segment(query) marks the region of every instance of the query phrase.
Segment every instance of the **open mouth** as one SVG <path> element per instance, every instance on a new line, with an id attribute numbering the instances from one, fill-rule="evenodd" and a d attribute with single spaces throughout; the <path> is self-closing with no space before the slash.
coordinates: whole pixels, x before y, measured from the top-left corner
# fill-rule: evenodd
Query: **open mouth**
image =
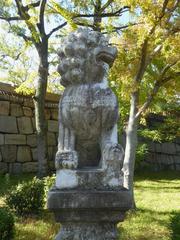
<path id="1" fill-rule="evenodd" d="M 96 56 L 96 60 L 98 61 L 102 61 L 106 63 L 111 67 L 112 66 L 117 54 L 117 52 L 116 48 L 111 48 L 107 47 L 107 48 L 100 50 L 98 54 Z"/>

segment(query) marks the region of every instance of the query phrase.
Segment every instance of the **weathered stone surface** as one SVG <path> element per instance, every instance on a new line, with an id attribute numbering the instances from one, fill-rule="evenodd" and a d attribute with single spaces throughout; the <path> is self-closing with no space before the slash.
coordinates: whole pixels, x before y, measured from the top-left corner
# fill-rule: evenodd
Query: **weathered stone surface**
<path id="1" fill-rule="evenodd" d="M 176 137 L 176 139 L 174 141 L 175 143 L 180 145 L 180 137 Z"/>
<path id="2" fill-rule="evenodd" d="M 9 173 L 13 174 L 17 174 L 17 175 L 22 173 L 22 164 L 20 163 L 10 163 L 9 166 Z"/>
<path id="3" fill-rule="evenodd" d="M 161 146 L 161 150 L 163 154 L 167 154 L 165 153 L 170 154 L 176 154 L 176 148 L 175 143 L 169 142 L 164 142 L 166 143 L 162 143 Z"/>
<path id="4" fill-rule="evenodd" d="M 0 115 L 9 115 L 10 103 L 7 101 L 0 101 Z"/>
<path id="5" fill-rule="evenodd" d="M 7 133 L 17 133 L 18 131 L 17 126 L 16 117 L 10 116 L 0 116 L 0 132 Z"/>
<path id="6" fill-rule="evenodd" d="M 2 134 L 0 134 L 0 145 L 3 145 L 4 143 L 4 135 Z"/>
<path id="7" fill-rule="evenodd" d="M 36 131 L 36 126 L 35 119 L 33 118 L 31 118 L 33 127 L 33 130 Z"/>
<path id="8" fill-rule="evenodd" d="M 156 151 L 155 148 L 155 143 L 153 142 L 149 142 L 148 145 L 148 150 L 151 152 L 155 152 Z"/>
<path id="9" fill-rule="evenodd" d="M 1 146 L 1 150 L 4 163 L 5 162 L 14 162 L 16 161 L 16 157 L 17 147 L 13 145 L 3 145 L 5 146 Z"/>
<path id="10" fill-rule="evenodd" d="M 49 148 L 48 146 L 48 157 L 49 161 L 53 161 L 53 163 L 54 165 L 55 155 L 57 151 L 57 146 L 55 147 L 50 146 Z"/>
<path id="11" fill-rule="evenodd" d="M 3 159 L 2 158 L 1 150 L 0 153 L 0 163 Z"/>
<path id="12" fill-rule="evenodd" d="M 175 164 L 175 170 L 180 171 L 180 164 Z"/>
<path id="13" fill-rule="evenodd" d="M 155 146 L 155 152 L 160 153 L 162 152 L 162 145 L 160 143 L 156 143 Z"/>
<path id="14" fill-rule="evenodd" d="M 34 104 L 32 99 L 24 99 L 24 104 L 22 104 L 26 107 L 34 108 Z"/>
<path id="15" fill-rule="evenodd" d="M 52 132 L 48 132 L 47 135 L 47 140 L 48 146 L 56 146 L 56 138 L 54 133 Z"/>
<path id="16" fill-rule="evenodd" d="M 48 121 L 50 119 L 51 115 L 50 109 L 45 109 L 45 117 Z"/>
<path id="17" fill-rule="evenodd" d="M 52 120 L 48 120 L 48 131 L 51 132 L 58 132 L 58 121 Z"/>
<path id="18" fill-rule="evenodd" d="M 52 147 L 48 147 L 48 157 L 49 161 L 52 161 L 53 159 L 53 147 L 51 146 Z"/>
<path id="19" fill-rule="evenodd" d="M 22 169 L 23 173 L 33 173 L 37 172 L 38 166 L 37 162 L 26 162 L 28 163 L 23 163 L 22 165 Z"/>
<path id="20" fill-rule="evenodd" d="M 17 162 L 31 162 L 32 160 L 31 154 L 31 150 L 30 147 L 26 146 L 18 146 L 17 155 Z"/>
<path id="21" fill-rule="evenodd" d="M 9 145 L 8 144 L 14 145 L 12 144 L 17 145 L 26 145 L 26 136 L 21 134 L 5 134 L 5 144 Z"/>
<path id="22" fill-rule="evenodd" d="M 61 76 L 61 83 L 65 88 L 63 95 L 59 104 L 59 139 L 58 150 L 55 161 L 56 162 L 57 176 L 56 187 L 60 189 L 67 188 L 81 187 L 86 185 L 86 179 L 90 176 L 92 177 L 98 175 L 99 182 L 98 186 L 113 188 L 122 185 L 120 170 L 122 166 L 122 161 L 124 152 L 122 148 L 118 143 L 117 134 L 118 106 L 117 99 L 114 93 L 109 87 L 107 78 L 109 69 L 112 65 L 117 55 L 117 49 L 109 45 L 108 41 L 102 34 L 84 29 L 79 29 L 71 34 L 63 41 L 64 47 L 59 51 L 60 63 L 58 67 L 58 71 Z M 85 171 L 78 175 L 79 169 L 88 168 L 89 172 Z M 48 122 L 48 130 L 54 132 L 53 127 L 49 125 L 52 120 Z M 79 46 L 83 46 L 83 50 L 78 48 Z M 81 50 L 84 53 L 79 57 Z M 99 168 L 102 171 L 99 177 Z M 71 61 L 73 55 L 74 62 Z M 75 62 L 79 63 L 77 65 L 73 63 Z M 97 174 L 93 173 L 97 170 Z M 64 180 L 68 178 L 68 182 Z M 72 185 L 68 184 L 72 181 Z"/>
<path id="23" fill-rule="evenodd" d="M 7 173 L 8 171 L 8 164 L 3 162 L 0 162 L 0 173 L 3 174 Z"/>
<path id="24" fill-rule="evenodd" d="M 62 223 L 62 227 L 60 233 L 56 237 L 57 240 L 64 239 L 73 240 L 78 239 L 89 240 L 103 240 L 101 239 L 113 240 L 117 239 L 116 223 L 124 220 L 124 213 L 130 208 L 131 204 L 131 199 L 129 191 L 122 189 L 118 191 L 83 191 L 77 190 L 69 191 L 60 191 L 56 189 L 52 189 L 49 193 L 48 202 L 48 208 L 54 212 L 57 221 Z"/>
<path id="25" fill-rule="evenodd" d="M 54 120 L 58 120 L 58 109 L 51 109 L 51 119 Z"/>
<path id="26" fill-rule="evenodd" d="M 33 116 L 33 112 L 31 108 L 27 107 L 23 107 L 23 109 L 24 115 L 28 117 L 32 117 Z"/>
<path id="27" fill-rule="evenodd" d="M 33 161 L 37 161 L 38 159 L 37 152 L 37 148 L 33 148 L 31 149 Z"/>
<path id="28" fill-rule="evenodd" d="M 37 145 L 37 135 L 35 134 L 31 135 L 27 135 L 27 145 L 28 145 L 32 147 L 36 147 Z"/>
<path id="29" fill-rule="evenodd" d="M 176 149 L 176 154 L 179 154 L 180 156 L 180 145 L 178 144 L 175 145 Z"/>
<path id="30" fill-rule="evenodd" d="M 31 118 L 27 117 L 21 117 L 17 119 L 18 123 L 18 128 L 20 132 L 20 133 L 25 134 L 31 134 L 33 133 L 33 129 L 32 125 Z"/>
<path id="31" fill-rule="evenodd" d="M 92 240 L 100 240 L 104 239 L 109 240 L 117 240 L 118 236 L 118 232 L 116 227 L 114 223 L 94 223 L 88 222 L 90 223 L 83 222 L 79 222 L 81 223 L 66 223 L 61 226 L 61 229 L 59 233 L 56 237 L 55 239 L 58 240 L 74 240 L 78 239 L 87 240 L 85 239 Z"/>
<path id="32" fill-rule="evenodd" d="M 175 155 L 174 158 L 174 163 L 176 164 L 180 164 L 180 155 Z"/>
<path id="33" fill-rule="evenodd" d="M 48 164 L 49 169 L 54 172 L 55 170 L 55 166 L 54 161 L 49 161 Z"/>
<path id="34" fill-rule="evenodd" d="M 14 116 L 19 117 L 23 116 L 22 106 L 19 104 L 11 103 L 11 115 Z"/>
<path id="35" fill-rule="evenodd" d="M 48 207 L 55 215 L 56 221 L 61 222 L 61 232 L 56 236 L 55 240 L 113 240 L 117 239 L 116 223 L 124 219 L 124 213 L 131 208 L 131 196 L 129 192 L 122 187 L 122 181 L 121 172 L 123 155 L 124 151 L 118 143 L 117 132 L 118 108 L 117 99 L 113 92 L 108 85 L 108 71 L 115 59 L 117 52 L 116 48 L 109 45 L 108 41 L 103 34 L 88 29 L 79 29 L 63 40 L 64 45 L 59 52 L 60 62 L 58 70 L 61 76 L 61 83 L 65 88 L 59 106 L 59 127 L 58 150 L 55 157 L 56 177 L 55 187 L 49 192 Z M 58 122 L 54 120 L 48 120 L 48 132 L 58 132 Z"/>

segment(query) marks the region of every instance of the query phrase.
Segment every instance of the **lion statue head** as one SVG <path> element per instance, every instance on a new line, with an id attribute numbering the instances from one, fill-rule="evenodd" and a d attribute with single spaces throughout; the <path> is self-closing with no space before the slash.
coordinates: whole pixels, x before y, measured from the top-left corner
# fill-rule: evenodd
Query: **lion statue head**
<path id="1" fill-rule="evenodd" d="M 73 32 L 62 40 L 62 45 L 61 43 L 62 48 L 58 52 L 59 60 L 60 64 L 58 66 L 58 71 L 61 75 L 61 79 L 60 81 L 62 85 L 66 87 L 72 85 L 82 84 L 89 83 L 96 83 L 101 82 L 103 78 L 107 71 L 107 68 L 111 67 L 114 61 L 117 54 L 116 48 L 109 45 L 107 40 L 102 33 L 97 32 L 91 30 L 87 28 L 79 28 L 77 31 Z"/>

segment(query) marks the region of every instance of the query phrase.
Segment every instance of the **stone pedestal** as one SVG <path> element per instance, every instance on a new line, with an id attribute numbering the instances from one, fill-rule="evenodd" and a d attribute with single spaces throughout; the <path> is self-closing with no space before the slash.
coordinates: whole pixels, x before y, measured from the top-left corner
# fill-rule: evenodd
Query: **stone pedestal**
<path id="1" fill-rule="evenodd" d="M 96 190 L 59 190 L 53 187 L 49 193 L 48 200 L 48 207 L 54 214 L 57 222 L 61 222 L 61 228 L 59 233 L 55 239 L 58 240 L 117 240 L 117 233 L 116 224 L 124 219 L 125 212 L 131 207 L 130 192 L 123 188 L 115 191 L 108 190 L 104 191 Z"/>

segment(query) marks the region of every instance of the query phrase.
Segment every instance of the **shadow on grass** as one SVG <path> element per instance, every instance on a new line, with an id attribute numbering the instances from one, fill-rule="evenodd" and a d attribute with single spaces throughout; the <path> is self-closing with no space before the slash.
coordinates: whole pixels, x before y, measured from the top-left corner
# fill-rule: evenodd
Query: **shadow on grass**
<path id="1" fill-rule="evenodd" d="M 180 212 L 173 212 L 171 219 L 170 228 L 171 226 L 172 232 L 172 240 L 180 240 Z"/>
<path id="2" fill-rule="evenodd" d="M 140 208 L 135 211 L 129 211 L 124 222 L 119 224 L 118 226 L 118 230 L 119 238 L 117 239 L 130 240 L 128 239 L 135 240 L 159 240 L 163 239 L 180 240 L 180 212 L 164 211 L 155 211 L 148 209 L 144 208 Z"/>
<path id="3" fill-rule="evenodd" d="M 155 190 L 159 191 L 158 190 L 163 188 L 163 190 L 170 190 L 170 191 L 174 190 L 178 190 L 179 192 L 180 187 L 177 186 L 177 187 L 171 185 L 171 186 L 168 187 L 166 186 L 161 187 L 163 186 L 141 186 L 135 185 L 135 188 L 138 189 L 142 189 L 143 190 L 144 189 Z"/>
<path id="4" fill-rule="evenodd" d="M 171 180 L 175 180 L 180 179 L 180 176 L 179 171 L 171 170 L 166 170 L 158 172 L 156 172 L 149 170 L 139 171 L 139 170 L 135 172 L 135 180 L 138 181 L 148 180 L 155 181 L 164 180 L 162 181 Z"/>

